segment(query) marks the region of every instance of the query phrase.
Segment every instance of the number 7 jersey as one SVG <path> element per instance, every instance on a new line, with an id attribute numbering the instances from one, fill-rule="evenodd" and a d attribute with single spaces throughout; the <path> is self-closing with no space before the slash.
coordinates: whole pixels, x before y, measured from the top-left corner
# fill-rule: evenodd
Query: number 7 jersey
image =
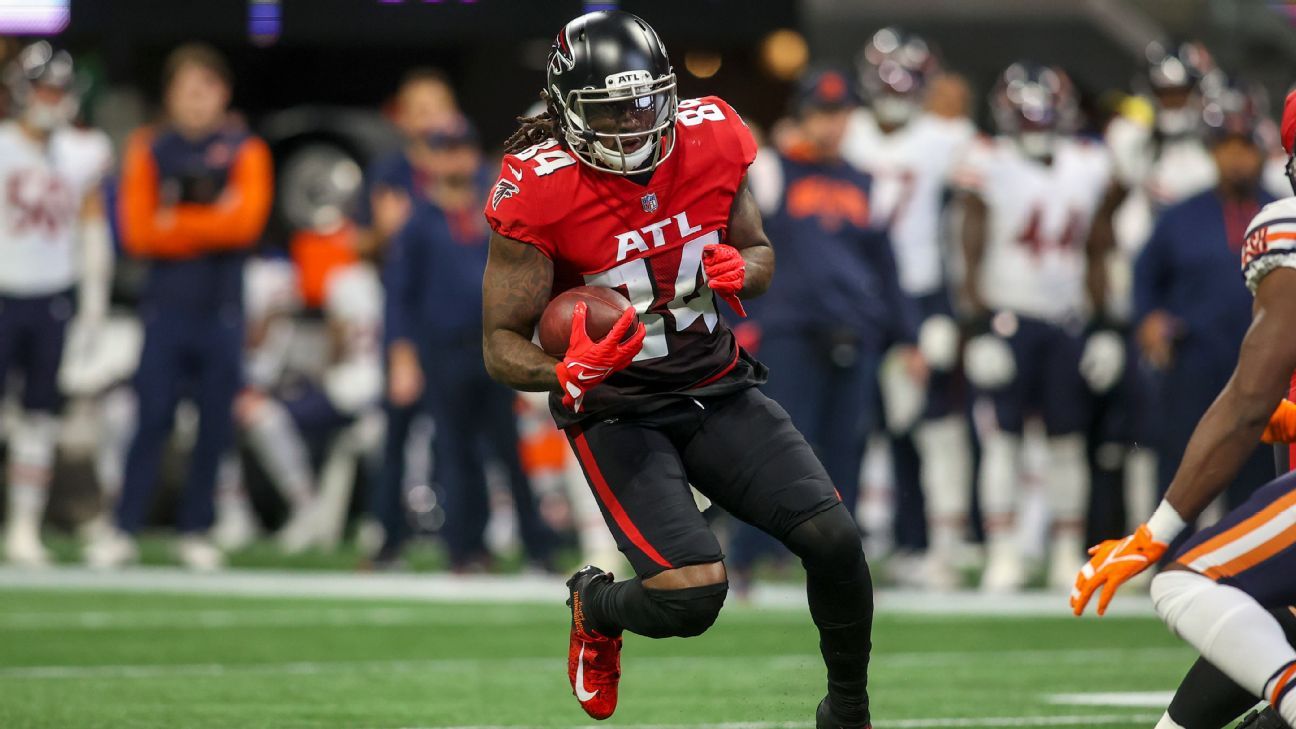
<path id="1" fill-rule="evenodd" d="M 704 246 L 726 242 L 730 209 L 757 148 L 750 132 L 733 108 L 716 96 L 680 101 L 673 151 L 644 185 L 622 176 L 595 170 L 579 162 L 553 139 L 504 158 L 500 176 L 487 201 L 484 212 L 493 230 L 505 237 L 535 246 L 554 263 L 553 295 L 582 284 L 616 289 L 630 300 L 646 328 L 644 347 L 631 365 L 588 393 L 580 418 L 653 409 L 678 397 L 719 394 L 760 383 L 765 369 L 741 352 L 728 326 L 717 312 L 715 295 L 708 289 L 700 260 Z M 556 420 L 565 427 L 578 419 L 554 397 L 550 402 Z"/>

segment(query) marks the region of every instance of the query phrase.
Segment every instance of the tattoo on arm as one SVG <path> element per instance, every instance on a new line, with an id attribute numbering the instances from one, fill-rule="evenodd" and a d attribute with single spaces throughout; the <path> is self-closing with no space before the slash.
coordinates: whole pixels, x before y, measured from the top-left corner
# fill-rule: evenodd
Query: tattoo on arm
<path id="1" fill-rule="evenodd" d="M 515 389 L 526 391 L 547 391 L 559 389 L 555 368 L 557 361 L 532 342 L 532 334 L 550 298 L 553 279 L 553 263 L 535 247 L 493 233 L 490 240 L 488 261 L 483 281 L 483 354 L 487 370 L 494 379 Z"/>
<path id="2" fill-rule="evenodd" d="M 775 266 L 774 250 L 764 230 L 759 209 L 744 175 L 731 208 L 728 226 L 728 243 L 740 251 L 746 264 L 744 286 L 739 296 L 744 299 L 757 297 L 764 293 L 770 285 Z"/>

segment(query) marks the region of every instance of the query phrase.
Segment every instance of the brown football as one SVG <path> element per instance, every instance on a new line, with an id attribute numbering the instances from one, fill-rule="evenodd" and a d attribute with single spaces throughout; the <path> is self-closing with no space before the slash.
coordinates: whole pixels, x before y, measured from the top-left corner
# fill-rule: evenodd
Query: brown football
<path id="1" fill-rule="evenodd" d="M 576 303 L 583 301 L 587 304 L 586 331 L 592 340 L 600 340 L 610 331 L 625 309 L 631 306 L 629 300 L 613 289 L 603 287 L 583 286 L 567 290 L 552 299 L 543 313 L 538 327 L 540 343 L 545 352 L 554 357 L 564 357 L 570 340 L 573 309 Z"/>

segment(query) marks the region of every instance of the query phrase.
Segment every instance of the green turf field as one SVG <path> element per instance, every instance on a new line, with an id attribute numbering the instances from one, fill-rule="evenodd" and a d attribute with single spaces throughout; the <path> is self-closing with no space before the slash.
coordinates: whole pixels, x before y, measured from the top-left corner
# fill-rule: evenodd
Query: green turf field
<path id="1" fill-rule="evenodd" d="M 561 604 L 449 604 L 410 600 L 290 599 L 0 588 L 0 727 L 6 729 L 93 728 L 220 729 L 578 726 L 589 724 L 571 695 L 565 674 L 566 612 Z M 878 617 L 872 681 L 876 728 L 1070 726 L 1150 728 L 1161 708 L 1130 706 L 1081 706 L 1050 703 L 1048 696 L 1062 692 L 1168 692 L 1194 657 L 1150 617 L 1078 621 L 1060 614 L 1057 618 L 912 616 L 889 613 Z M 712 631 L 699 639 L 656 641 L 627 636 L 620 708 L 608 725 L 770 729 L 812 726 L 813 709 L 824 689 L 813 629 L 803 611 L 760 609 L 731 604 Z"/>

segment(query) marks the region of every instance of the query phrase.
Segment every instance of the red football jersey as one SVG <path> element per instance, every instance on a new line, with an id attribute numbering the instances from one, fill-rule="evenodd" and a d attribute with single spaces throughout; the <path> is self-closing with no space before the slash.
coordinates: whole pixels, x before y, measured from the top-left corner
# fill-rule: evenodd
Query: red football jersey
<path id="1" fill-rule="evenodd" d="M 742 355 L 729 328 L 717 312 L 715 295 L 707 288 L 701 262 L 703 246 L 726 241 L 730 208 L 757 148 L 751 133 L 736 112 L 717 96 L 680 101 L 673 151 L 644 184 L 584 165 L 552 139 L 504 158 L 501 173 L 484 210 L 491 227 L 502 236 L 533 245 L 554 262 L 554 295 L 582 284 L 617 289 L 631 301 L 647 331 L 644 348 L 630 366 L 587 394 L 581 417 L 652 406 L 665 395 L 708 394 L 749 386 L 763 378 L 763 368 Z M 563 425 L 578 419 L 554 397 L 554 417 Z"/>

